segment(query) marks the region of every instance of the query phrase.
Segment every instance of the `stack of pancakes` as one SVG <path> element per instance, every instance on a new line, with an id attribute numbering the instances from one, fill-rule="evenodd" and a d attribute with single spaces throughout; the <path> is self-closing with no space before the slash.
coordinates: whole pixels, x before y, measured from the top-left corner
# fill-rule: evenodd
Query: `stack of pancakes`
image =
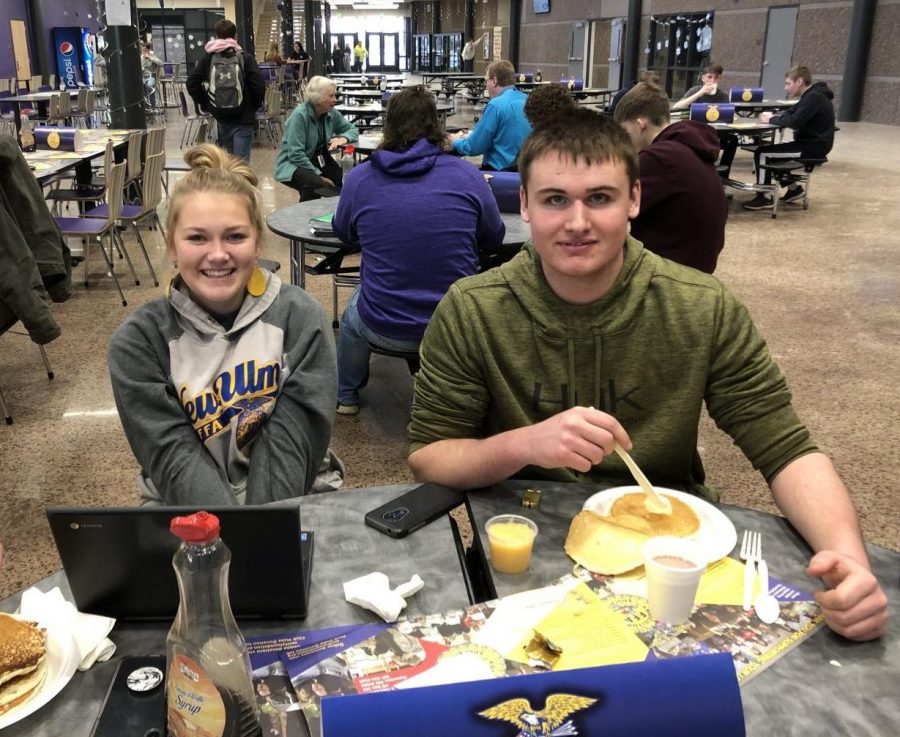
<path id="1" fill-rule="evenodd" d="M 28 700 L 38 691 L 46 678 L 47 666 L 46 633 L 32 623 L 8 614 L 0 613 L 0 715 Z"/>
<path id="2" fill-rule="evenodd" d="M 565 551 L 573 560 L 592 572 L 607 575 L 615 575 L 629 571 L 643 564 L 641 549 L 645 541 L 651 537 L 666 536 L 688 537 L 699 530 L 700 522 L 695 512 L 684 502 L 670 495 L 665 495 L 672 504 L 672 514 L 660 514 L 647 511 L 645 503 L 647 496 L 642 492 L 624 494 L 614 501 L 606 517 L 584 509 L 573 519 L 565 544 Z"/>

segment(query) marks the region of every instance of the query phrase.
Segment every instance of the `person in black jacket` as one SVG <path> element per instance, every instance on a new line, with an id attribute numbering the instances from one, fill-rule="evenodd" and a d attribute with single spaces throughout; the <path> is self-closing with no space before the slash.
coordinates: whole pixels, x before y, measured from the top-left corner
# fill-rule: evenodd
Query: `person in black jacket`
<path id="1" fill-rule="evenodd" d="M 834 94 L 824 82 L 812 83 L 810 68 L 798 64 L 789 70 L 785 79 L 785 89 L 788 98 L 800 98 L 795 105 L 777 114 L 766 112 L 760 115 L 759 121 L 793 129 L 795 138 L 792 142 L 760 146 L 754 154 L 758 183 L 771 184 L 771 171 L 759 168 L 776 159 L 809 158 L 825 158 L 833 146 L 835 129 L 835 116 L 832 102 Z M 754 199 L 744 204 L 744 208 L 750 210 L 773 209 L 773 200 L 766 195 L 758 194 Z M 793 184 L 779 201 L 788 203 L 802 201 L 804 197 L 803 187 Z"/>
<path id="2" fill-rule="evenodd" d="M 223 19 L 214 24 L 216 38 L 205 45 L 206 56 L 199 60 L 186 81 L 186 88 L 201 110 L 208 112 L 216 119 L 219 136 L 219 145 L 230 153 L 249 162 L 252 142 L 256 126 L 256 111 L 260 108 L 265 96 L 265 84 L 256 61 L 251 54 L 244 52 L 236 40 L 236 28 L 233 22 Z M 241 54 L 243 58 L 243 99 L 237 108 L 218 108 L 213 105 L 208 94 L 211 60 L 217 54 Z"/>

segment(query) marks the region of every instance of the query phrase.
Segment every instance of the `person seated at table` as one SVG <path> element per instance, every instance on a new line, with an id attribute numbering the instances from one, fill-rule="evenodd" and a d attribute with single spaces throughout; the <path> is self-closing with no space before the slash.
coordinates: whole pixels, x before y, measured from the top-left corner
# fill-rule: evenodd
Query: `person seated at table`
<path id="1" fill-rule="evenodd" d="M 827 590 L 816 595 L 831 628 L 852 639 L 880 637 L 887 623 L 886 598 L 870 570 L 853 504 L 829 458 L 819 451 L 793 409 L 787 384 L 742 303 L 713 277 L 656 256 L 628 234 L 628 221 L 639 213 L 641 193 L 637 156 L 626 132 L 609 118 L 581 109 L 532 133 L 519 154 L 522 216 L 531 226 L 532 242 L 504 266 L 454 283 L 438 306 L 424 335 L 409 427 L 410 467 L 416 479 L 468 490 L 515 477 L 633 485 L 628 469 L 614 453 L 616 443 L 629 450 L 652 482 L 716 500 L 717 494 L 707 486 L 697 446 L 698 425 L 704 402 L 711 417 L 736 443 L 769 483 L 776 504 L 816 552 L 808 568 L 809 575 L 824 578 Z"/>
<path id="2" fill-rule="evenodd" d="M 719 139 L 714 129 L 705 124 L 687 120 L 670 123 L 669 102 L 665 92 L 655 84 L 639 83 L 623 97 L 616 109 L 614 118 L 627 132 L 638 151 L 641 190 L 640 213 L 631 220 L 631 234 L 653 252 L 682 264 L 710 273 L 714 272 L 719 254 L 724 244 L 727 206 L 722 184 L 714 165 L 719 154 Z"/>
<path id="3" fill-rule="evenodd" d="M 578 105 L 566 87 L 558 84 L 547 84 L 538 86 L 528 94 L 524 109 L 525 115 L 532 127 L 536 128 L 554 118 L 565 115 L 578 108 Z"/>
<path id="4" fill-rule="evenodd" d="M 285 124 L 281 148 L 275 159 L 274 172 L 276 180 L 299 191 L 301 201 L 317 199 L 321 196 L 316 190 L 325 189 L 337 194 L 341 187 L 343 174 L 340 164 L 332 156 L 332 152 L 343 145 L 357 142 L 359 135 L 357 128 L 346 120 L 340 112 L 333 109 L 337 103 L 336 86 L 332 80 L 322 76 L 314 76 L 308 83 L 306 92 L 307 100 L 295 108 Z"/>
<path id="5" fill-rule="evenodd" d="M 763 112 L 759 118 L 761 122 L 794 129 L 794 141 L 760 146 L 753 152 L 758 184 L 771 184 L 772 172 L 762 167 L 776 160 L 801 158 L 824 159 L 834 146 L 835 116 L 833 105 L 834 94 L 825 82 L 812 82 L 811 70 L 805 65 L 796 65 L 789 70 L 785 79 L 785 91 L 788 99 L 800 98 L 796 104 L 779 113 Z M 773 201 L 770 196 L 760 193 L 752 200 L 743 204 L 744 208 L 750 210 L 773 209 Z M 792 184 L 779 201 L 787 203 L 804 201 L 804 191 L 801 185 Z"/>
<path id="6" fill-rule="evenodd" d="M 421 85 L 402 90 L 391 97 L 386 112 L 383 141 L 369 159 L 348 173 L 332 224 L 336 235 L 346 243 L 361 243 L 360 285 L 351 296 L 342 316 L 338 347 L 338 413 L 351 415 L 359 412 L 359 390 L 367 381 L 370 343 L 392 350 L 415 352 L 436 304 L 455 280 L 478 271 L 480 251 L 494 251 L 502 245 L 505 229 L 495 199 L 483 175 L 466 162 L 444 153 L 446 137 L 438 118 L 434 95 Z"/>
<path id="7" fill-rule="evenodd" d="M 336 384 L 335 348 L 328 321 L 319 303 L 301 288 L 289 285 L 258 266 L 264 223 L 256 176 L 245 163 L 213 145 L 203 143 L 184 154 L 192 170 L 177 183 L 169 200 L 166 231 L 167 253 L 177 269 L 165 295 L 137 309 L 114 333 L 107 353 L 113 392 L 124 431 L 141 469 L 141 494 L 144 502 L 174 505 L 259 504 L 303 495 L 313 488 L 332 433 Z"/>
<path id="8" fill-rule="evenodd" d="M 515 69 L 507 59 L 490 63 L 485 72 L 485 88 L 490 99 L 485 108 L 483 117 L 470 133 L 458 132 L 451 137 L 453 149 L 462 156 L 483 156 L 481 169 L 489 171 L 515 170 L 516 158 L 523 142 L 532 129 L 523 110 L 528 95 L 515 87 Z"/>
<path id="9" fill-rule="evenodd" d="M 682 98 L 672 105 L 672 110 L 689 110 L 693 103 L 728 103 L 730 94 L 725 90 L 719 88 L 719 81 L 723 73 L 723 67 L 719 64 L 710 64 L 703 69 L 701 76 L 701 84 L 691 87 Z"/>

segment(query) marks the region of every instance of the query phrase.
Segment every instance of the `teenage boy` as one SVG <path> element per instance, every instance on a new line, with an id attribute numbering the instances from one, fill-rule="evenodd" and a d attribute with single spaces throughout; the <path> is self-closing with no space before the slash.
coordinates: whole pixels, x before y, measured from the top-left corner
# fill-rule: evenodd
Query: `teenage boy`
<path id="1" fill-rule="evenodd" d="M 834 95 L 825 82 L 813 82 L 809 68 L 799 64 L 789 70 L 785 79 L 785 89 L 788 99 L 799 98 L 797 104 L 779 113 L 764 112 L 760 116 L 760 121 L 794 129 L 794 141 L 757 147 L 754 155 L 758 183 L 771 184 L 772 172 L 760 167 L 778 159 L 807 158 L 825 158 L 834 144 L 835 116 L 832 102 Z M 752 200 L 743 204 L 744 208 L 750 210 L 764 210 L 773 208 L 773 198 L 760 193 Z M 792 184 L 780 201 L 786 203 L 799 202 L 804 199 L 804 190 L 800 185 Z"/>
<path id="2" fill-rule="evenodd" d="M 704 68 L 701 77 L 701 84 L 691 87 L 680 100 L 672 105 L 673 110 L 689 109 L 692 103 L 726 103 L 730 100 L 728 92 L 719 88 L 718 84 L 723 72 L 723 67 L 719 64 L 710 64 Z"/>
<path id="3" fill-rule="evenodd" d="M 830 460 L 818 450 L 792 408 L 786 383 L 742 304 L 718 280 L 650 253 L 628 234 L 628 222 L 639 213 L 641 190 L 636 153 L 624 130 L 610 120 L 584 109 L 538 129 L 526 142 L 519 157 L 522 218 L 531 225 L 532 241 L 514 259 L 497 269 L 456 282 L 438 306 L 424 336 L 409 429 L 411 468 L 416 479 L 459 488 L 477 488 L 516 475 L 571 481 L 631 479 L 613 451 L 616 443 L 633 450 L 637 461 L 653 482 L 716 498 L 706 486 L 697 447 L 698 422 L 703 405 L 767 479 L 777 505 L 816 552 L 807 573 L 824 579 L 827 590 L 816 595 L 831 628 L 851 639 L 876 639 L 886 630 L 887 599 L 870 570 L 853 505 Z"/>

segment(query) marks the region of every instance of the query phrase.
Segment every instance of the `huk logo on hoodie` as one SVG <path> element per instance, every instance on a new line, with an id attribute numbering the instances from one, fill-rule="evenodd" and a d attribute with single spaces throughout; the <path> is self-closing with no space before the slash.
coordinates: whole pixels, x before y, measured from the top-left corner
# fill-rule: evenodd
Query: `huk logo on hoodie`
<path id="1" fill-rule="evenodd" d="M 545 414 L 551 415 L 571 408 L 575 406 L 592 406 L 612 415 L 617 415 L 626 405 L 637 411 L 643 411 L 644 407 L 636 401 L 634 395 L 639 391 L 640 387 L 636 386 L 621 392 L 617 390 L 615 379 L 610 379 L 606 390 L 600 388 L 600 396 L 591 398 L 579 397 L 577 390 L 571 390 L 568 384 L 559 385 L 558 399 L 539 382 L 535 382 L 532 400 L 532 411 L 539 416 Z"/>

